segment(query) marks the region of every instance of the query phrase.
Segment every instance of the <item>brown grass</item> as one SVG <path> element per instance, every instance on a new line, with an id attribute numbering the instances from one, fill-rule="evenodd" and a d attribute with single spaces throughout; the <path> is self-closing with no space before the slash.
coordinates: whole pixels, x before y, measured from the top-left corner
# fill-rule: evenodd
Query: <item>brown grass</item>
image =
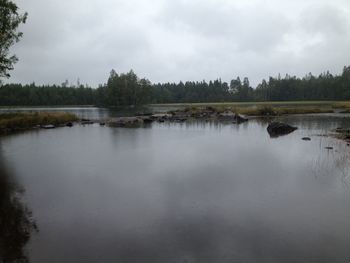
<path id="1" fill-rule="evenodd" d="M 275 106 L 264 104 L 266 105 L 241 106 L 216 105 L 216 106 L 190 106 L 186 107 L 184 111 L 189 111 L 193 113 L 199 113 L 209 108 L 218 113 L 228 110 L 240 114 L 250 116 L 275 116 L 296 114 L 329 113 L 333 113 L 335 108 L 331 105 L 316 106 L 310 105 L 297 106 L 285 105 L 273 105 Z"/>
<path id="2" fill-rule="evenodd" d="M 46 125 L 51 124 L 56 126 L 77 120 L 77 118 L 74 114 L 59 112 L 38 112 L 34 113 L 8 113 L 0 114 L 0 132 L 6 130 L 16 130 L 29 129 L 34 127 L 38 125 Z"/>

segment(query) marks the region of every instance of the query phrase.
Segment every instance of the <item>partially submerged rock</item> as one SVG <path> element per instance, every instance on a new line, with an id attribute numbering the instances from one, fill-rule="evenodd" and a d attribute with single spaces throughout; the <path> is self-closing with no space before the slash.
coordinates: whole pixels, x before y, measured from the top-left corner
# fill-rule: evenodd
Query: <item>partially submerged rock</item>
<path id="1" fill-rule="evenodd" d="M 143 120 L 141 118 L 135 117 L 120 117 L 122 118 L 117 118 L 109 121 L 108 124 L 109 126 L 114 127 L 121 127 L 132 128 L 139 127 L 143 124 Z"/>
<path id="2" fill-rule="evenodd" d="M 238 114 L 235 114 L 233 118 L 233 123 L 238 124 L 240 124 L 244 122 L 247 122 L 248 120 L 249 119 L 245 118 Z"/>
<path id="3" fill-rule="evenodd" d="M 165 122 L 166 120 L 170 120 L 168 119 L 173 115 L 169 114 L 153 114 L 150 118 L 154 120 L 154 121 L 161 122 Z"/>
<path id="4" fill-rule="evenodd" d="M 171 114 L 172 115 L 168 118 L 170 121 L 179 122 L 183 122 L 187 120 L 187 119 L 191 117 L 191 112 L 187 111 L 176 111 Z"/>
<path id="5" fill-rule="evenodd" d="M 226 110 L 218 115 L 221 117 L 229 117 L 233 118 L 235 116 L 235 112 L 234 114 L 233 112 L 229 110 Z"/>
<path id="6" fill-rule="evenodd" d="M 267 130 L 271 138 L 272 137 L 276 137 L 289 134 L 297 129 L 297 127 L 294 127 L 288 124 L 283 123 L 279 122 L 273 122 L 268 125 Z"/>
<path id="7" fill-rule="evenodd" d="M 41 125 L 41 128 L 46 129 L 52 129 L 56 128 L 56 126 L 51 124 L 47 125 Z"/>
<path id="8" fill-rule="evenodd" d="M 140 118 L 143 120 L 143 123 L 148 124 L 152 123 L 154 120 L 151 116 L 144 116 Z"/>
<path id="9" fill-rule="evenodd" d="M 82 119 L 81 122 L 82 125 L 90 125 L 95 123 L 91 120 L 89 119 Z"/>
<path id="10" fill-rule="evenodd" d="M 336 132 L 331 135 L 336 138 L 344 141 L 348 143 L 350 142 L 350 129 L 346 128 L 339 127 L 332 131 L 334 132 Z"/>

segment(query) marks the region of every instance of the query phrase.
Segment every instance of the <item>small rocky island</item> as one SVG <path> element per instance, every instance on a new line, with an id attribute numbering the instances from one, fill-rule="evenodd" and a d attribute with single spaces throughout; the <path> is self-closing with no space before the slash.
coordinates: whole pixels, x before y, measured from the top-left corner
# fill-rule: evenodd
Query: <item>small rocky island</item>
<path id="1" fill-rule="evenodd" d="M 150 114 L 139 114 L 135 116 L 131 117 L 123 117 L 113 118 L 106 121 L 107 125 L 114 127 L 137 127 L 154 122 L 175 122 L 180 123 L 191 120 L 213 121 L 230 122 L 236 124 L 240 124 L 248 121 L 248 118 L 241 115 L 230 110 L 225 110 L 219 111 L 212 107 L 207 107 L 203 108 L 187 108 L 183 110 L 171 111 L 166 113 Z"/>

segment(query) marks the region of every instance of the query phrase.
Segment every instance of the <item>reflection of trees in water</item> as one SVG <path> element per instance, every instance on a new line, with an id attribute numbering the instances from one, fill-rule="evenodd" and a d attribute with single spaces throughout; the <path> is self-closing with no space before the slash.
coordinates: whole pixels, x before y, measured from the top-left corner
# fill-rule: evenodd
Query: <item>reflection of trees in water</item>
<path id="1" fill-rule="evenodd" d="M 326 138 L 325 140 L 321 140 L 319 145 L 320 153 L 318 157 L 314 160 L 312 170 L 316 177 L 325 176 L 338 176 L 338 177 L 343 185 L 344 186 L 350 189 L 350 153 L 349 148 L 343 141 L 332 139 Z M 331 145 L 334 149 L 329 150 L 325 149 L 325 147 Z"/>
<path id="2" fill-rule="evenodd" d="M 349 188 L 350 188 L 350 153 L 348 152 L 343 152 L 336 158 L 335 163 L 336 167 L 340 172 L 343 185 Z"/>
<path id="3" fill-rule="evenodd" d="M 32 216 L 31 212 L 26 205 L 22 202 L 21 197 L 23 190 L 18 187 L 6 168 L 0 156 L 0 263 L 19 262 L 30 262 L 24 250 L 25 245 L 27 244 L 33 232 L 38 230 Z"/>

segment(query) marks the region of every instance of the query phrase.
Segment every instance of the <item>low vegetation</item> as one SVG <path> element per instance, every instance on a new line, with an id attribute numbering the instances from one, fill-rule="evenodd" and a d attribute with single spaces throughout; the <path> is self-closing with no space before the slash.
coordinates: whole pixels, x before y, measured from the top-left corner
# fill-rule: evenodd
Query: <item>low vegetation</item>
<path id="1" fill-rule="evenodd" d="M 0 133 L 4 133 L 34 128 L 35 127 L 45 125 L 52 125 L 56 126 L 63 125 L 69 122 L 77 121 L 77 117 L 73 114 L 60 112 L 38 112 L 34 113 L 8 113 L 0 114 Z"/>
<path id="2" fill-rule="evenodd" d="M 183 104 L 184 111 L 190 111 L 196 113 L 207 110 L 209 108 L 216 112 L 221 113 L 225 111 L 231 111 L 231 112 L 248 116 L 277 116 L 295 114 L 309 114 L 328 113 L 332 113 L 336 111 L 345 112 L 343 113 L 350 111 L 350 103 L 344 102 L 338 103 L 340 102 L 277 102 L 273 103 L 220 103 L 198 104 L 193 104 L 189 105 Z M 181 104 L 177 104 L 178 107 L 181 108 Z"/>
<path id="3" fill-rule="evenodd" d="M 278 116 L 282 115 L 299 114 L 303 114 L 324 113 L 331 113 L 335 111 L 331 108 L 327 108 L 329 107 L 322 108 L 310 106 L 298 107 L 282 107 L 264 106 L 260 107 L 250 108 L 239 108 L 234 111 L 238 113 L 250 116 Z"/>

